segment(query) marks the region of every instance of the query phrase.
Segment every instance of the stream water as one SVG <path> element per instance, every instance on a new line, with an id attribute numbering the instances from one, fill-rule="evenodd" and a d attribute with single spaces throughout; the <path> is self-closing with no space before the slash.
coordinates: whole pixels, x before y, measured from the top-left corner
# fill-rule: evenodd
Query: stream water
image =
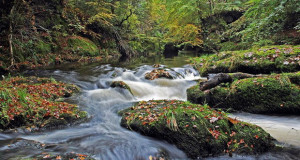
<path id="1" fill-rule="evenodd" d="M 170 58 L 151 58 L 140 60 L 134 63 L 94 64 L 78 67 L 66 67 L 32 72 L 28 70 L 27 74 L 37 74 L 37 76 L 43 76 L 52 77 L 58 80 L 78 85 L 82 90 L 81 94 L 71 97 L 68 101 L 78 104 L 82 110 L 87 111 L 91 117 L 90 121 L 82 124 L 58 129 L 32 133 L 24 131 L 9 133 L 0 133 L 0 159 L 12 159 L 29 158 L 46 152 L 53 154 L 61 154 L 73 152 L 90 155 L 95 159 L 112 160 L 128 160 L 149 159 L 149 156 L 165 156 L 171 159 L 187 159 L 186 155 L 175 146 L 163 141 L 143 136 L 137 133 L 125 129 L 120 126 L 120 117 L 117 112 L 131 106 L 138 101 L 144 100 L 161 99 L 173 99 L 186 100 L 186 89 L 196 84 L 195 80 L 201 78 L 196 70 L 187 64 L 186 60 L 193 55 L 182 53 L 179 56 Z M 277 142 L 287 148 L 277 153 L 271 152 L 260 155 L 251 156 L 233 155 L 233 157 L 226 156 L 207 158 L 208 159 L 297 159 L 300 155 L 300 117 L 294 116 L 272 116 L 241 113 L 230 115 L 261 126 L 280 142 Z M 152 70 L 155 63 L 165 64 L 169 69 L 168 71 L 176 78 L 172 80 L 164 79 L 159 79 L 152 81 L 144 79 L 145 73 Z M 127 90 L 118 88 L 112 88 L 109 86 L 112 81 L 123 81 L 129 85 L 132 91 L 133 97 Z"/>

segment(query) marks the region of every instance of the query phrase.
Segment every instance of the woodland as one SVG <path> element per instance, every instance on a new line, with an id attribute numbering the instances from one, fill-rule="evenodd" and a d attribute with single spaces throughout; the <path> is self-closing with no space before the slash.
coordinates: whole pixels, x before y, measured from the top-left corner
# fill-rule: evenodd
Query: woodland
<path id="1" fill-rule="evenodd" d="M 0 35 L 1 39 L 0 58 L 1 70 L 17 69 L 59 63 L 66 61 L 74 61 L 79 60 L 81 56 L 88 57 L 105 57 L 122 55 L 124 57 L 129 57 L 149 54 L 150 52 L 161 53 L 166 45 L 182 48 L 192 48 L 202 52 L 212 52 L 249 49 L 254 46 L 289 44 L 299 44 L 299 2 L 295 0 L 288 0 L 284 1 L 252 0 L 233 1 L 229 0 L 166 0 L 162 1 L 154 0 L 147 1 L 141 0 L 127 0 L 123 1 L 115 0 L 55 0 L 51 1 L 19 0 L 1 0 L 1 22 Z"/>

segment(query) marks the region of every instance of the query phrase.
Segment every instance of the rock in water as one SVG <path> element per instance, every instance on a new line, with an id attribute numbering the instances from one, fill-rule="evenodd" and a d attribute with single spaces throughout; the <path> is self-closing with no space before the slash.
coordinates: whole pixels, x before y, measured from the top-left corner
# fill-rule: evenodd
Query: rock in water
<path id="1" fill-rule="evenodd" d="M 152 70 L 152 71 L 145 74 L 145 79 L 152 80 L 159 78 L 163 78 L 172 79 L 174 78 L 170 75 L 171 74 L 163 69 L 156 69 Z"/>
<path id="2" fill-rule="evenodd" d="M 206 105 L 198 105 L 187 102 L 175 100 L 155 100 L 150 101 L 142 101 L 130 108 L 119 112 L 122 116 L 121 125 L 129 129 L 139 132 L 144 135 L 153 137 L 168 141 L 170 143 L 174 144 L 186 153 L 188 157 L 192 158 L 205 157 L 211 155 L 217 155 L 235 152 L 236 153 L 254 154 L 268 151 L 269 150 L 274 147 L 273 138 L 261 128 L 255 125 L 243 122 L 227 117 L 226 113 L 215 110 Z"/>

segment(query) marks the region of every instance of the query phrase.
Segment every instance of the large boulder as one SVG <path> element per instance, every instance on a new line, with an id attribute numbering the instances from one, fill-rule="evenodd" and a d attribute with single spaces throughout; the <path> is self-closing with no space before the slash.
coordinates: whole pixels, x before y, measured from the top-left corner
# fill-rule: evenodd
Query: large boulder
<path id="1" fill-rule="evenodd" d="M 242 79 L 237 79 L 230 83 L 223 83 L 213 88 L 205 90 L 201 90 L 201 86 L 197 85 L 188 89 L 187 94 L 188 100 L 194 103 L 202 104 L 206 103 L 213 107 L 218 108 L 230 108 L 243 111 L 254 113 L 276 113 L 285 114 L 283 113 L 300 114 L 300 91 L 299 82 L 300 72 L 296 73 L 292 73 L 276 74 L 268 76 L 257 77 Z"/>
<path id="2" fill-rule="evenodd" d="M 198 105 L 187 102 L 175 100 L 153 100 L 148 102 L 143 101 L 130 108 L 119 112 L 122 116 L 121 125 L 126 128 L 139 132 L 144 135 L 161 139 L 173 144 L 186 153 L 188 157 L 192 158 L 205 157 L 211 155 L 216 155 L 229 153 L 230 155 L 232 152 L 239 153 L 254 154 L 267 151 L 273 147 L 272 137 L 261 128 L 257 126 L 232 119 L 226 116 L 226 113 L 212 109 L 206 105 Z"/>

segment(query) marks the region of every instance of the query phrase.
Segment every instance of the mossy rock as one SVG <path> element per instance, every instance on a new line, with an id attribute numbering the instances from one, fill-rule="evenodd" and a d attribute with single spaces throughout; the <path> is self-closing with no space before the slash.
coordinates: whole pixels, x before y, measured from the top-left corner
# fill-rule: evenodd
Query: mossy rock
<path id="1" fill-rule="evenodd" d="M 300 114 L 300 88 L 298 84 L 300 79 L 297 79 L 299 73 L 298 73 L 280 74 L 276 74 L 265 77 L 248 78 L 246 79 L 236 80 L 231 84 L 229 83 L 220 85 L 212 89 L 205 91 L 201 91 L 198 86 L 191 87 L 187 91 L 188 100 L 193 101 L 191 102 L 202 104 L 207 103 L 211 106 L 217 108 L 230 108 L 243 111 L 254 113 L 277 113 L 282 114 L 286 113 L 295 114 Z"/>
<path id="2" fill-rule="evenodd" d="M 283 73 L 285 74 L 282 74 L 286 76 L 290 79 L 291 83 L 298 85 L 300 85 L 300 70 L 299 72 L 293 73 Z"/>
<path id="3" fill-rule="evenodd" d="M 83 56 L 98 56 L 100 54 L 99 51 L 99 50 L 96 44 L 90 40 L 89 39 L 77 36 L 75 37 L 69 37 L 67 42 L 68 44 L 68 50 L 70 50 L 75 54 Z"/>
<path id="4" fill-rule="evenodd" d="M 79 109 L 77 105 L 67 103 L 62 101 L 61 99 L 72 96 L 74 94 L 79 92 L 80 90 L 77 86 L 56 81 L 51 78 L 27 77 L 11 77 L 0 81 L 0 130 L 12 129 L 20 127 L 23 128 L 23 127 L 44 128 L 59 126 L 77 122 L 84 121 L 87 119 L 87 113 Z"/>
<path id="5" fill-rule="evenodd" d="M 265 73 L 267 74 L 275 72 L 279 73 L 286 72 L 295 72 L 300 70 L 300 46 L 293 46 L 283 45 L 281 46 L 268 46 L 260 48 L 253 48 L 249 50 L 235 51 L 230 51 L 222 52 L 217 54 L 209 55 L 193 58 L 192 62 L 195 68 L 197 68 L 201 75 L 205 76 L 210 73 L 217 73 L 224 72 L 222 73 L 235 72 L 240 72 L 257 74 L 260 73 Z"/>
<path id="6" fill-rule="evenodd" d="M 110 86 L 110 87 L 114 88 L 118 87 L 120 88 L 127 89 L 132 95 L 132 92 L 130 88 L 125 82 L 121 81 L 113 81 Z"/>
<path id="7" fill-rule="evenodd" d="M 236 153 L 254 154 L 268 151 L 274 146 L 272 137 L 261 128 L 255 125 L 238 121 L 230 118 L 226 116 L 226 113 L 212 109 L 206 105 L 198 105 L 176 100 L 154 100 L 150 101 L 142 101 L 130 108 L 119 112 L 122 115 L 121 126 L 139 132 L 144 135 L 165 140 L 175 145 L 186 153 L 188 157 L 193 158 L 204 157 L 212 155 L 217 155 L 235 152 Z"/>
<path id="8" fill-rule="evenodd" d="M 156 69 L 152 70 L 152 71 L 145 74 L 145 79 L 152 80 L 159 79 L 157 78 L 162 78 L 173 79 L 173 78 L 170 74 L 170 73 L 163 69 Z"/>
<path id="9" fill-rule="evenodd" d="M 21 155 L 19 159 L 30 160 L 59 160 L 57 159 L 66 160 L 95 160 L 95 159 L 88 155 L 72 152 L 70 153 L 66 153 L 59 155 L 54 153 L 50 153 L 44 152 L 42 154 L 33 156 L 32 158 L 25 158 L 27 159 L 22 158 L 22 156 Z M 48 146 L 46 145 L 45 145 L 46 147 Z M 46 157 L 48 158 L 45 158 Z"/>
<path id="10" fill-rule="evenodd" d="M 86 121 L 88 119 L 87 114 L 87 112 L 83 111 L 78 111 L 80 112 L 75 111 L 75 110 L 73 111 L 78 113 L 74 114 L 76 115 L 72 114 L 64 113 L 60 115 L 59 116 L 58 118 L 54 117 L 50 117 L 50 118 L 45 120 L 42 122 L 41 122 L 39 126 L 43 128 L 54 128 L 62 126 L 67 126 L 65 125 L 81 122 Z"/>

